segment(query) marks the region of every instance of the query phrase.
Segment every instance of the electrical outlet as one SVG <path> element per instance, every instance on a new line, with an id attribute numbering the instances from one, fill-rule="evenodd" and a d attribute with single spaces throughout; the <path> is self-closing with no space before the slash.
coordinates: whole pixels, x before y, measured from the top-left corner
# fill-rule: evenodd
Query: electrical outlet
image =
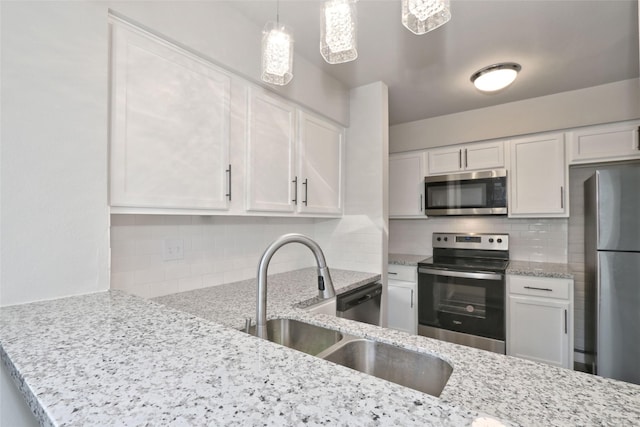
<path id="1" fill-rule="evenodd" d="M 163 254 L 163 258 L 165 261 L 172 260 L 178 260 L 184 258 L 184 239 L 165 239 L 164 242 Z"/>

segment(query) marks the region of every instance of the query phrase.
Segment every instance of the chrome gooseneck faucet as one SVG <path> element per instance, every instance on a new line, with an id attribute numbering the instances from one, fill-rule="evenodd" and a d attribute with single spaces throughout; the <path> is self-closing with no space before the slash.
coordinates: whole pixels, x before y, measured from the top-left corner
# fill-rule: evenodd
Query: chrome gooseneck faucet
<path id="1" fill-rule="evenodd" d="M 278 249 L 289 243 L 300 243 L 308 247 L 313 253 L 316 260 L 317 268 L 319 296 L 325 299 L 331 298 L 335 296 L 335 291 L 325 259 L 323 252 L 317 243 L 310 238 L 301 234 L 292 233 L 280 236 L 269 245 L 263 254 L 258 264 L 257 281 L 257 293 L 256 334 L 258 337 L 266 339 L 267 335 L 266 305 L 267 299 L 267 273 L 269 262 Z"/>

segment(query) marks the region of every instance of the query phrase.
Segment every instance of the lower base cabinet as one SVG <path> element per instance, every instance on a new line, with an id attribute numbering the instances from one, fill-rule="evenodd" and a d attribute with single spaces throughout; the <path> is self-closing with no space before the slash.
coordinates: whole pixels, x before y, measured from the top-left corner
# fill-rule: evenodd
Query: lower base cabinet
<path id="1" fill-rule="evenodd" d="M 507 354 L 552 365 L 573 369 L 573 280 L 569 279 L 546 278 L 508 275 L 507 280 L 508 293 L 507 316 Z"/>
<path id="2" fill-rule="evenodd" d="M 388 272 L 389 278 L 387 292 L 387 314 L 388 320 L 386 325 L 390 328 L 406 332 L 410 334 L 417 334 L 417 267 L 400 265 L 390 264 L 388 268 Z"/>

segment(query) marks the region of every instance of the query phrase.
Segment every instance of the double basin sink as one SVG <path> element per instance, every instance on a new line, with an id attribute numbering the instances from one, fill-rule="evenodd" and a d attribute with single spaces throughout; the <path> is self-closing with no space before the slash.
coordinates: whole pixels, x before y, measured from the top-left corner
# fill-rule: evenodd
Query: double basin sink
<path id="1" fill-rule="evenodd" d="M 341 333 L 334 330 L 290 319 L 272 319 L 267 322 L 268 340 L 273 342 L 376 377 L 438 397 L 446 384 L 452 372 L 452 367 L 445 361 L 435 356 L 376 341 Z M 248 333 L 254 334 L 256 328 L 251 328 Z"/>

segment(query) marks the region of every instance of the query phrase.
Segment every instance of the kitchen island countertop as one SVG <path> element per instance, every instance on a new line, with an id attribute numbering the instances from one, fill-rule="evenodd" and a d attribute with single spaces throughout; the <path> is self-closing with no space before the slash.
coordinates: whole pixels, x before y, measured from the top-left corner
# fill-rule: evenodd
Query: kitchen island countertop
<path id="1" fill-rule="evenodd" d="M 497 417 L 507 425 L 636 425 L 640 423 L 640 386 L 607 379 L 364 324 L 304 310 L 314 295 L 315 268 L 269 277 L 268 317 L 289 317 L 437 355 L 453 365 L 453 373 L 439 398 L 408 389 L 242 333 L 236 327 L 255 312 L 255 280 L 158 298 L 157 303 L 113 291 L 3 308 L 0 313 L 0 356 L 42 425 L 139 425 L 144 424 L 183 425 L 470 425 L 481 416 Z M 339 294 L 356 283 L 376 280 L 377 275 L 332 271 Z M 196 300 L 201 308 L 187 309 Z M 241 301 L 251 294 L 250 302 Z M 290 278 L 304 282 L 291 283 Z"/>

